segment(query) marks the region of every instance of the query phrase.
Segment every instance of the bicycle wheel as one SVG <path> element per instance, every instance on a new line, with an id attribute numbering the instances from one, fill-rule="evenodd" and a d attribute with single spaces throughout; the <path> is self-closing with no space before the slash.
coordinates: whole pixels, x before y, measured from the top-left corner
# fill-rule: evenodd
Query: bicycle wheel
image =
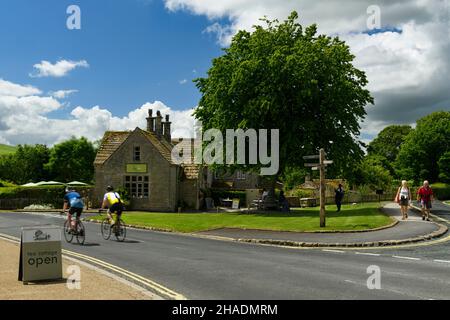
<path id="1" fill-rule="evenodd" d="M 111 226 L 108 218 L 106 218 L 102 221 L 101 226 L 101 232 L 104 239 L 107 240 L 110 238 L 111 234 Z"/>
<path id="2" fill-rule="evenodd" d="M 115 236 L 117 240 L 117 241 L 122 242 L 125 240 L 126 236 L 126 227 L 124 222 L 121 219 L 117 221 L 118 226 L 115 229 Z"/>
<path id="3" fill-rule="evenodd" d="M 73 239 L 73 235 L 70 231 L 70 225 L 68 220 L 66 220 L 64 224 L 64 229 L 63 231 L 65 239 L 68 243 L 71 243 Z"/>
<path id="4" fill-rule="evenodd" d="M 81 221 L 78 221 L 77 224 L 77 231 L 76 238 L 78 243 L 82 245 L 84 244 L 85 240 L 85 228 Z"/>

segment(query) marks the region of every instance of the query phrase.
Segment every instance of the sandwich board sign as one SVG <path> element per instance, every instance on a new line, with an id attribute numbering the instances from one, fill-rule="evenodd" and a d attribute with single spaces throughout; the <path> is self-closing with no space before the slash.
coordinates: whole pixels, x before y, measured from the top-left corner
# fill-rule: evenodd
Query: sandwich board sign
<path id="1" fill-rule="evenodd" d="M 41 226 L 22 228 L 20 250 L 19 276 L 18 280 L 26 283 L 35 281 L 52 280 L 58 280 L 63 278 L 62 267 L 61 240 L 61 231 L 59 227 Z"/>

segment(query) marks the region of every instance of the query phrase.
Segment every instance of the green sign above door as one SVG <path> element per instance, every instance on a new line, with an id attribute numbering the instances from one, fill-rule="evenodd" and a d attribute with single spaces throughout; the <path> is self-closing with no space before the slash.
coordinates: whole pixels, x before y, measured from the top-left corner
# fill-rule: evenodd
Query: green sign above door
<path id="1" fill-rule="evenodd" d="M 148 171 L 148 169 L 147 164 L 127 164 L 126 167 L 126 172 L 129 173 L 147 173 Z"/>

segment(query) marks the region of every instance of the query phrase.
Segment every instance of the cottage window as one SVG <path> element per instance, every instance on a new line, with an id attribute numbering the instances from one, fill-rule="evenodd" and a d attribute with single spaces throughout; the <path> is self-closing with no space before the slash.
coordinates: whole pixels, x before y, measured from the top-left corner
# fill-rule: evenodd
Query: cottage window
<path id="1" fill-rule="evenodd" d="M 148 198 L 149 196 L 149 177 L 147 176 L 126 176 L 125 178 L 125 182 L 124 186 L 125 188 L 128 192 L 131 198 Z"/>
<path id="2" fill-rule="evenodd" d="M 140 161 L 141 159 L 141 153 L 140 146 L 135 146 L 134 149 L 133 160 L 136 161 Z"/>

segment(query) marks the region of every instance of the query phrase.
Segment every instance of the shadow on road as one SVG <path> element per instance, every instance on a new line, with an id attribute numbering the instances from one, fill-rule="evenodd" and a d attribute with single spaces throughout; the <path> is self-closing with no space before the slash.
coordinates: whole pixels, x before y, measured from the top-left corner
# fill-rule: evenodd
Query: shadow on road
<path id="1" fill-rule="evenodd" d="M 85 243 L 82 245 L 81 245 L 77 243 L 70 243 L 74 246 L 92 247 L 100 246 L 100 244 L 98 243 Z"/>

